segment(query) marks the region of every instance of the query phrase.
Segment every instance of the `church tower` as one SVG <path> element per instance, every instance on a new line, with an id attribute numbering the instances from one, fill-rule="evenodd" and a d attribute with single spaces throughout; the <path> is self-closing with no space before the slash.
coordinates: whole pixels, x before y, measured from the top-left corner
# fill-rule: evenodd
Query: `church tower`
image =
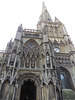
<path id="1" fill-rule="evenodd" d="M 18 27 L 14 41 L 12 43 L 12 38 L 9 42 L 4 52 L 1 60 L 0 61 L 0 100 L 65 100 L 64 94 L 66 90 L 68 91 L 72 91 L 74 94 L 75 88 L 75 64 L 75 49 L 63 23 L 58 20 L 60 19 L 56 18 L 55 17 L 55 21 L 52 21 L 51 17 L 44 3 L 43 2 L 42 12 L 37 25 L 37 30 L 33 29 L 23 29 L 22 24 Z M 66 100 L 70 100 L 68 99 L 66 98 Z"/>

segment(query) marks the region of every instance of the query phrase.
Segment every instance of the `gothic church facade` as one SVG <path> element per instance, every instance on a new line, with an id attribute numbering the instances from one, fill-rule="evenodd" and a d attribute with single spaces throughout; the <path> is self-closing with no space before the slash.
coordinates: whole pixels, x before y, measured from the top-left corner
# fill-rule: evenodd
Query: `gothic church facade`
<path id="1" fill-rule="evenodd" d="M 44 3 L 43 4 L 42 13 L 39 19 L 37 26 L 37 30 L 31 29 L 23 29 L 22 25 L 21 25 L 18 27 L 16 35 L 14 41 L 10 40 L 10 41 L 7 45 L 7 46 L 0 61 L 0 100 L 63 100 L 62 91 L 62 90 L 67 89 L 75 90 L 75 66 L 75 49 L 63 23 L 61 22 L 56 18 L 55 19 L 53 22 Z"/>

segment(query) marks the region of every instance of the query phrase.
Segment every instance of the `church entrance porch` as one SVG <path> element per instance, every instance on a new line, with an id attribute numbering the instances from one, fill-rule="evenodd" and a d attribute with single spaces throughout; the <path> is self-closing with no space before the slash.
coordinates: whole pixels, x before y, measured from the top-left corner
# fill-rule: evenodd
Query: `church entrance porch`
<path id="1" fill-rule="evenodd" d="M 21 100 L 36 100 L 36 87 L 34 83 L 35 82 L 33 82 L 29 80 L 27 82 L 26 80 L 21 88 L 20 99 Z"/>

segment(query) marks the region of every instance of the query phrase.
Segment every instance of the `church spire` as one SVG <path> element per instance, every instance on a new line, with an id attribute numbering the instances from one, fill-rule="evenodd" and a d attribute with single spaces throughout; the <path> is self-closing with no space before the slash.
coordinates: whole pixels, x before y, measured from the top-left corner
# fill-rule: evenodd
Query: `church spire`
<path id="1" fill-rule="evenodd" d="M 47 12 L 47 9 L 44 3 L 43 1 L 42 12 L 43 14 L 46 10 Z"/>
<path id="2" fill-rule="evenodd" d="M 43 22 L 43 26 L 42 29 L 44 26 L 45 25 L 53 22 L 47 9 L 43 1 L 42 12 L 42 13 L 39 19 L 39 21 L 37 25 L 37 29 L 40 29 L 40 28 L 42 24 Z M 39 28 L 38 28 L 38 27 L 39 27 Z"/>
<path id="3" fill-rule="evenodd" d="M 44 2 L 43 1 L 42 11 L 42 15 L 41 15 L 43 19 L 43 21 L 47 23 L 52 22 L 52 20 L 48 11 L 46 7 Z"/>

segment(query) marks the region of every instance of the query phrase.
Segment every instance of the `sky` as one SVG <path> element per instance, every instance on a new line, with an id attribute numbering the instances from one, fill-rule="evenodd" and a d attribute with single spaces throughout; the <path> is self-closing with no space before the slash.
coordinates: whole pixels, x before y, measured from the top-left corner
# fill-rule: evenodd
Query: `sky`
<path id="1" fill-rule="evenodd" d="M 42 12 L 42 5 L 43 1 L 44 1 L 45 4 L 50 15 L 53 20 L 54 20 L 55 16 L 64 24 L 66 28 L 69 35 L 70 35 L 71 39 L 72 40 L 74 45 L 75 45 L 75 0 L 5 0 L 0 0 L 0 50 L 1 50 L 5 49 L 7 44 L 10 40 L 11 38 L 14 39 L 15 37 L 18 26 L 21 24 L 23 25 L 23 28 L 34 29 L 36 29 L 36 26 L 38 22 L 40 16 Z"/>

